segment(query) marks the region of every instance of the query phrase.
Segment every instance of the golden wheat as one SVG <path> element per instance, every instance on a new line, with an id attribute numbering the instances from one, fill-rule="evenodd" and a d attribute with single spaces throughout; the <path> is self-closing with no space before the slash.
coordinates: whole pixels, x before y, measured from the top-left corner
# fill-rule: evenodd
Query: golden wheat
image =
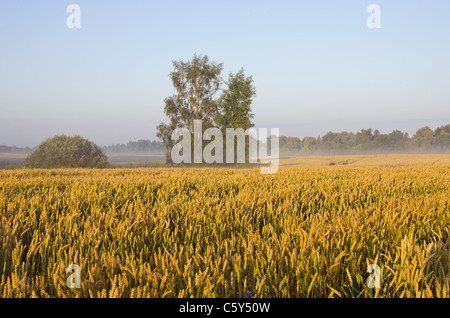
<path id="1" fill-rule="evenodd" d="M 260 175 L 259 169 L 180 169 L 176 168 L 91 170 L 21 170 L 0 172 L 0 297 L 449 297 L 450 237 L 450 219 L 449 202 L 450 168 L 446 166 L 412 166 L 408 167 L 336 167 L 284 168 L 274 175 Z M 366 284 L 368 264 L 378 264 L 381 270 L 381 289 L 369 289 Z M 81 268 L 81 288 L 69 289 L 66 283 L 68 265 L 75 263 Z"/>

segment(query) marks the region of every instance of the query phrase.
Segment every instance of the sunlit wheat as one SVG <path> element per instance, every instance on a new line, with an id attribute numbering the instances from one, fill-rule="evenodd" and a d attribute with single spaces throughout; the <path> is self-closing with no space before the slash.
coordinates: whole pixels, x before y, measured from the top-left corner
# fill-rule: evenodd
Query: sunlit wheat
<path id="1" fill-rule="evenodd" d="M 450 168 L 446 166 L 411 166 L 407 167 L 354 167 L 284 168 L 274 175 L 261 175 L 259 169 L 184 169 L 178 168 L 90 170 L 20 170 L 0 172 L 0 297 L 375 297 L 449 297 Z M 382 273 L 381 288 L 377 290 L 368 289 L 366 283 L 368 264 L 379 264 Z M 73 263 L 81 267 L 81 289 L 68 289 L 66 268 Z"/>

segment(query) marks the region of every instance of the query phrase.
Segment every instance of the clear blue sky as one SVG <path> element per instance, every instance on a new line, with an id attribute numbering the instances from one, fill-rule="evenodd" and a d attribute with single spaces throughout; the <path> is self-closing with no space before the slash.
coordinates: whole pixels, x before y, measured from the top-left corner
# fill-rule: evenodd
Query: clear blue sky
<path id="1" fill-rule="evenodd" d="M 243 67 L 246 75 L 253 75 L 257 92 L 253 106 L 256 127 L 280 128 L 280 134 L 299 137 L 324 135 L 328 131 L 356 131 L 369 127 L 388 133 L 397 128 L 412 133 L 418 128 L 427 125 L 433 128 L 450 122 L 450 0 L 347 1 L 333 0 L 323 1 L 199 0 L 131 1 L 93 0 L 49 1 L 14 1 L 0 1 L 0 144 L 35 147 L 40 141 L 56 134 L 79 134 L 101 145 L 144 139 L 156 139 L 156 125 L 166 120 L 163 111 L 164 99 L 174 93 L 169 77 L 173 60 L 188 60 L 196 53 L 208 55 L 211 60 L 224 64 L 223 78 Z M 381 29 L 368 29 L 366 7 L 373 2 L 381 6 Z M 81 7 L 81 29 L 68 29 L 66 7 L 73 2 Z"/>

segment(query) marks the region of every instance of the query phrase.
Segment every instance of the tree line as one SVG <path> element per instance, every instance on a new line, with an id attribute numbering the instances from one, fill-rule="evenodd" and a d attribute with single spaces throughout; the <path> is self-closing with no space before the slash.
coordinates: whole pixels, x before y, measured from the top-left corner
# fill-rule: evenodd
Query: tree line
<path id="1" fill-rule="evenodd" d="M 304 138 L 284 136 L 279 137 L 280 154 L 285 156 L 292 155 L 309 155 L 318 154 L 322 155 L 335 154 L 351 154 L 374 153 L 393 152 L 402 153 L 429 152 L 450 153 L 450 124 L 439 127 L 434 130 L 427 126 L 418 129 L 412 137 L 409 137 L 408 133 L 398 130 L 394 130 L 388 134 L 381 134 L 378 130 L 368 129 L 363 129 L 359 132 L 355 133 L 346 131 L 340 132 L 328 132 L 323 136 L 313 137 L 309 136 Z M 137 154 L 156 154 L 163 155 L 166 149 L 163 142 L 155 140 L 139 140 L 137 141 L 131 141 L 125 144 L 117 144 L 101 147 L 106 154 L 136 153 Z M 33 149 L 28 147 L 22 148 L 13 146 L 0 145 L 0 153 L 29 154 Z"/>
<path id="2" fill-rule="evenodd" d="M 102 150 L 107 154 L 135 153 L 136 154 L 164 154 L 165 150 L 165 146 L 162 142 L 154 140 L 139 140 L 137 141 L 131 141 L 126 144 L 118 144 L 107 146 L 102 147 Z"/>
<path id="3" fill-rule="evenodd" d="M 16 145 L 10 146 L 4 145 L 0 145 L 0 153 L 20 154 L 27 154 L 31 152 L 32 150 L 31 148 L 27 147 L 23 148 L 19 147 L 14 146 Z"/>
<path id="4" fill-rule="evenodd" d="M 334 132 L 328 132 L 324 136 L 299 138 L 295 137 L 280 136 L 279 142 L 280 152 L 281 156 L 296 155 L 325 155 L 348 154 L 383 153 L 450 153 L 450 124 L 439 127 L 434 130 L 427 126 L 418 129 L 412 137 L 408 137 L 408 133 L 398 130 L 394 130 L 388 134 L 381 134 L 378 130 L 368 129 L 364 129 L 356 133 L 343 131 L 338 133 Z"/>

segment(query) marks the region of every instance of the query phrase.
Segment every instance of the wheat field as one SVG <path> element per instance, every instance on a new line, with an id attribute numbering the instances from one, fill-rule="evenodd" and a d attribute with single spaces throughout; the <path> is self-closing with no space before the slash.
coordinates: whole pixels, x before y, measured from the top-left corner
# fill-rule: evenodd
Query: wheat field
<path id="1" fill-rule="evenodd" d="M 261 175 L 259 169 L 174 168 L 86 170 L 20 170 L 0 171 L 0 297 L 257 297 L 449 297 L 450 251 L 450 166 L 413 165 L 398 167 L 284 167 L 275 175 Z M 68 288 L 66 267 L 76 263 L 81 271 L 81 288 Z M 367 288 L 367 267 L 371 264 L 379 265 L 381 288 Z"/>

